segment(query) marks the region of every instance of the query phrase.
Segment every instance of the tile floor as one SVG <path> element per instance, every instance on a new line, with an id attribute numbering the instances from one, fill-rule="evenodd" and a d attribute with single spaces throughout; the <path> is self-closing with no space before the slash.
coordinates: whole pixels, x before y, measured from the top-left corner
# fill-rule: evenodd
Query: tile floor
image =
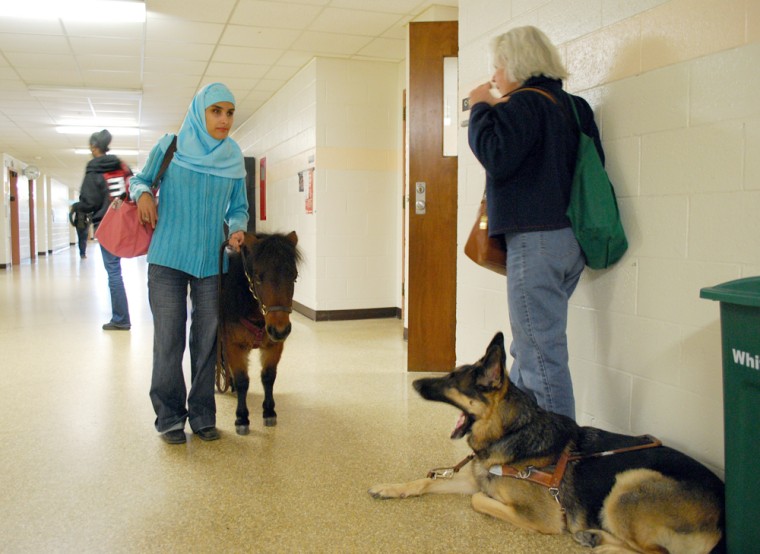
<path id="1" fill-rule="evenodd" d="M 0 271 L 0 351 L 2 355 L 0 450 L 0 553 L 78 552 L 257 552 L 502 552 L 534 554 L 584 552 L 568 535 L 550 537 L 533 534 L 471 511 L 467 496 L 433 496 L 403 500 L 373 500 L 366 492 L 371 484 L 421 477 L 429 468 L 456 463 L 467 454 L 466 443 L 447 438 L 458 416 L 451 407 L 423 401 L 412 391 L 400 319 L 316 323 L 296 314 L 275 387 L 279 424 L 265 429 L 260 420 L 261 386 L 256 378 L 248 403 L 253 407 L 251 435 L 234 434 L 235 398 L 230 394 L 217 394 L 217 417 L 222 439 L 208 444 L 190 436 L 187 445 L 173 446 L 162 443 L 153 427 L 153 413 L 148 397 L 153 327 L 146 299 L 145 259 L 123 261 L 133 325 L 131 332 L 102 332 L 101 325 L 111 316 L 107 286 L 97 244 L 90 242 L 87 259 L 80 261 L 74 248 Z"/>

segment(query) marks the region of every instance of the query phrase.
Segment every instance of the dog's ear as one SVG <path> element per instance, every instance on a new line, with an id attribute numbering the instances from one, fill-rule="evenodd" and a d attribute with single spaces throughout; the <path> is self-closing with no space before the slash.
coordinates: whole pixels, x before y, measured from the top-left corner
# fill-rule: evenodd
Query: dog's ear
<path id="1" fill-rule="evenodd" d="M 494 337 L 488 347 L 485 355 L 481 360 L 482 367 L 477 379 L 477 385 L 491 389 L 500 389 L 505 381 L 506 354 L 504 348 L 504 335 L 499 331 Z"/>

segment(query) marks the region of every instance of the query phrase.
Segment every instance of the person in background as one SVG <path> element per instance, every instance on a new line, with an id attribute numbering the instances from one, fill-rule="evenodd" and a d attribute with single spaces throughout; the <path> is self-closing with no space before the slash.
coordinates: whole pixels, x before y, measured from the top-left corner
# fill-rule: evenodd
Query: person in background
<path id="1" fill-rule="evenodd" d="M 575 104 L 583 130 L 593 137 L 603 162 L 604 156 L 592 110 L 586 100 L 562 91 L 562 79 L 568 77 L 557 50 L 544 33 L 534 27 L 519 27 L 497 37 L 490 44 L 494 70 L 491 82 L 479 86 L 470 92 L 471 113 L 468 128 L 470 148 L 485 169 L 489 235 L 503 238 L 507 249 L 507 291 L 512 340 L 510 352 L 514 360 L 509 374 L 515 385 L 534 397 L 540 407 L 575 419 L 575 406 L 566 335 L 569 299 L 577 285 L 586 262 L 566 215 L 578 146 L 578 130 L 570 102 Z M 539 88 L 549 93 L 555 101 L 535 91 L 519 91 L 524 87 Z M 498 98 L 491 93 L 492 85 L 498 92 Z"/>
<path id="2" fill-rule="evenodd" d="M 75 211 L 73 204 L 70 214 L 70 221 L 74 227 L 77 233 L 79 254 L 81 259 L 87 259 L 86 250 L 92 214 Z"/>
<path id="3" fill-rule="evenodd" d="M 185 424 L 203 441 L 218 440 L 214 392 L 218 315 L 218 251 L 224 240 L 224 223 L 228 225 L 230 246 L 237 251 L 243 241 L 248 219 L 244 158 L 238 144 L 228 136 L 234 120 L 235 100 L 229 89 L 219 82 L 203 87 L 193 99 L 177 136 L 177 149 L 160 183 L 159 202 L 155 199 L 150 187 L 174 136 L 166 134 L 151 150 L 143 170 L 130 181 L 130 192 L 143 222 L 155 228 L 147 256 L 149 301 L 154 321 L 153 364 L 150 397 L 156 415 L 155 427 L 165 442 L 175 444 L 186 443 Z M 189 344 L 190 356 L 190 392 L 186 388 L 182 365 L 186 342 L 187 303 L 188 291 L 192 306 Z"/>
<path id="4" fill-rule="evenodd" d="M 112 139 L 110 132 L 104 129 L 91 135 L 89 142 L 93 159 L 88 162 L 84 179 L 81 186 L 79 202 L 73 205 L 72 209 L 81 213 L 93 212 L 92 221 L 96 229 L 107 210 L 112 199 L 127 192 L 124 183 L 110 188 L 102 174 L 121 170 L 128 171 L 127 166 L 117 157 L 107 153 Z M 112 311 L 111 319 L 101 327 L 105 330 L 129 330 L 131 326 L 127 296 L 122 276 L 121 259 L 108 251 L 101 244 L 101 255 L 108 277 Z"/>

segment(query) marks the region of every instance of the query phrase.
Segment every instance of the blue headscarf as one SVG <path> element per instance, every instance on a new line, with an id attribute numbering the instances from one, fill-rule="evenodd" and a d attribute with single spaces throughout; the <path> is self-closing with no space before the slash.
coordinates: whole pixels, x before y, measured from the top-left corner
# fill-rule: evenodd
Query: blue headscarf
<path id="1" fill-rule="evenodd" d="M 187 169 L 227 178 L 243 178 L 246 174 L 242 152 L 236 142 L 228 137 L 220 141 L 212 137 L 207 131 L 205 113 L 207 107 L 218 102 L 229 102 L 235 104 L 234 96 L 224 84 L 218 83 L 212 83 L 201 89 L 193 99 L 189 107 L 188 112 L 177 136 L 177 149 L 172 162 Z"/>

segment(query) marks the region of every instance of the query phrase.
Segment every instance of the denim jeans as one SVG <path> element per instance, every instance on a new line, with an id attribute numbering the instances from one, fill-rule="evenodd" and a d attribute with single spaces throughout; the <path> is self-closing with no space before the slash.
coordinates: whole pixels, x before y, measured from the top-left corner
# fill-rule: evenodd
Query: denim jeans
<path id="1" fill-rule="evenodd" d="M 110 323 L 121 325 L 130 325 L 130 318 L 127 297 L 122 276 L 120 260 L 122 259 L 109 252 L 101 244 L 101 253 L 105 269 L 108 276 L 108 281 L 111 299 L 112 313 L 112 317 Z"/>
<path id="2" fill-rule="evenodd" d="M 187 419 L 193 432 L 216 425 L 214 387 L 217 344 L 218 303 L 217 276 L 199 279 L 181 271 L 149 263 L 148 274 L 149 301 L 154 321 L 153 367 L 150 396 L 156 416 L 155 427 L 160 433 L 183 428 Z M 186 342 L 187 305 L 188 287 L 192 306 L 189 344 L 191 373 L 191 388 L 188 396 L 182 365 Z"/>
<path id="3" fill-rule="evenodd" d="M 508 304 L 513 341 L 509 350 L 514 359 L 509 376 L 516 386 L 534 397 L 540 408 L 575 419 L 575 405 L 571 377 L 568 364 L 567 329 L 568 302 L 578 282 L 586 261 L 571 228 L 557 230 L 506 234 L 508 275 L 507 280 Z"/>

